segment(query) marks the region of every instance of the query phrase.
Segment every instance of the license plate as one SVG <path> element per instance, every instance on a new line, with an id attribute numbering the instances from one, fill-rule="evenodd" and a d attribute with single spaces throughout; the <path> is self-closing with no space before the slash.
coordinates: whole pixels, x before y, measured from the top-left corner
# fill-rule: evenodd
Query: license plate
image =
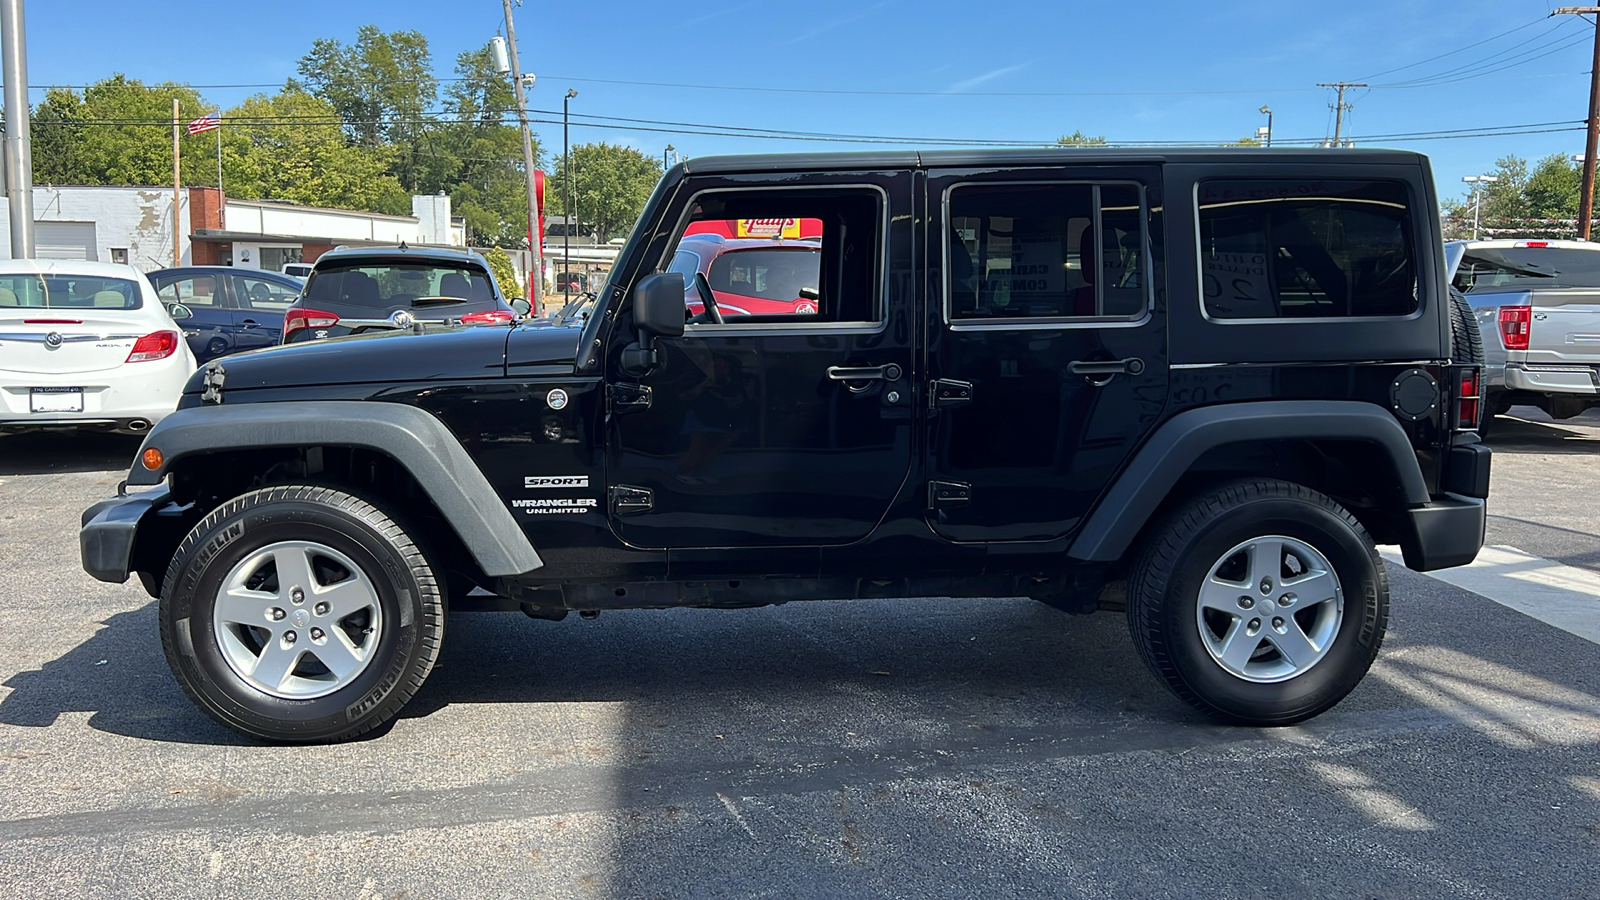
<path id="1" fill-rule="evenodd" d="M 70 412 L 83 412 L 83 388 L 33 388 L 30 393 L 31 411 L 35 413 Z"/>

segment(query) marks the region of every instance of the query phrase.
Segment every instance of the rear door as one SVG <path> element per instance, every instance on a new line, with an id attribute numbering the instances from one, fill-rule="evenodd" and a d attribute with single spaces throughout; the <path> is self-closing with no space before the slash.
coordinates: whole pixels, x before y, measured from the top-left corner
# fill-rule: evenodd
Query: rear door
<path id="1" fill-rule="evenodd" d="M 285 312 L 299 296 L 300 288 L 275 279 L 243 274 L 231 274 L 229 278 L 232 289 L 232 324 L 236 346 L 242 351 L 277 345 L 280 341 Z"/>
<path id="2" fill-rule="evenodd" d="M 929 282 L 927 365 L 929 382 L 928 521 L 935 532 L 953 541 L 1023 541 L 1059 538 L 1072 533 L 1141 439 L 1155 424 L 1167 398 L 1166 318 L 1155 268 L 1159 236 L 1160 172 L 1154 165 L 1013 170 L 932 170 L 927 181 Z"/>

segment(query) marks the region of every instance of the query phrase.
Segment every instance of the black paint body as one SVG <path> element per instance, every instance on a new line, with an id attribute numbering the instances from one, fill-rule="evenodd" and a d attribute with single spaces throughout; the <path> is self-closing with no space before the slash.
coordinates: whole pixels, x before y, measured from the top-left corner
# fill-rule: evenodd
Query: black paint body
<path id="1" fill-rule="evenodd" d="M 1430 493 L 1442 493 L 1451 444 L 1448 334 L 1431 178 L 1424 158 L 1396 152 L 1164 152 L 888 154 L 691 161 L 672 169 L 655 192 L 588 321 L 572 326 L 478 327 L 437 334 L 396 333 L 277 349 L 227 360 L 226 403 L 343 399 L 408 403 L 434 413 L 469 450 L 546 565 L 492 586 L 506 596 L 560 585 L 571 608 L 740 603 L 728 591 L 751 591 L 749 603 L 822 595 L 914 594 L 937 577 L 941 593 L 1029 593 L 1027 585 L 1072 578 L 1068 549 L 1101 498 L 1152 433 L 1179 412 L 1203 406 L 1259 400 L 1353 400 L 1390 410 L 1392 386 L 1401 373 L 1421 367 L 1446 387 L 1437 408 L 1420 417 L 1399 417 Z M 631 320 L 632 288 L 662 267 L 691 197 L 701 190 L 775 184 L 871 186 L 886 202 L 879 322 L 858 328 L 693 333 L 657 341 L 661 363 L 643 375 L 625 372 L 622 352 L 640 340 Z M 1196 181 L 1246 167 L 1251 176 L 1345 175 L 1401 182 L 1420 212 L 1414 236 L 1422 313 L 1404 320 L 1219 323 L 1202 315 L 1195 209 Z M 948 323 L 944 308 L 943 197 L 951 184 L 1077 182 L 1137 183 L 1143 191 L 1152 276 L 1149 313 L 1133 323 L 974 328 Z M 900 377 L 853 385 L 828 378 L 829 367 L 890 367 Z M 1108 377 L 1073 374 L 1072 363 L 1139 359 L 1140 369 Z M 619 512 L 617 485 L 650 492 L 650 509 Z M 970 399 L 946 405 L 933 394 L 940 379 L 972 385 Z M 930 496 L 933 482 L 967 484 L 970 496 L 946 503 Z M 532 486 L 546 478 L 587 479 L 586 487 Z M 200 406 L 198 377 L 183 405 Z M 1372 510 L 1375 531 L 1394 510 Z"/>

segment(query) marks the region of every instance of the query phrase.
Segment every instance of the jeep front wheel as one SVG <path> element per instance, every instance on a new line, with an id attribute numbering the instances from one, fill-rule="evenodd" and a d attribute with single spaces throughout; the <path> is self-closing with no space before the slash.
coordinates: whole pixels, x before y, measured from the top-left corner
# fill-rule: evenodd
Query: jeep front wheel
<path id="1" fill-rule="evenodd" d="M 1130 630 L 1143 658 L 1182 700 L 1226 721 L 1256 725 L 1285 725 L 1311 718 L 1335 705 L 1361 681 L 1380 647 L 1387 620 L 1388 590 L 1382 564 L 1365 529 L 1337 501 L 1305 487 L 1281 481 L 1259 480 L 1226 485 L 1185 503 L 1152 534 L 1130 574 L 1128 612 Z"/>
<path id="2" fill-rule="evenodd" d="M 164 579 L 159 620 L 167 658 L 184 691 L 215 720 L 244 734 L 277 742 L 347 741 L 392 719 L 422 684 L 437 658 L 443 626 L 443 600 L 431 566 L 413 539 L 387 514 L 354 496 L 325 487 L 291 486 L 258 490 L 233 499 L 206 516 L 180 544 Z"/>

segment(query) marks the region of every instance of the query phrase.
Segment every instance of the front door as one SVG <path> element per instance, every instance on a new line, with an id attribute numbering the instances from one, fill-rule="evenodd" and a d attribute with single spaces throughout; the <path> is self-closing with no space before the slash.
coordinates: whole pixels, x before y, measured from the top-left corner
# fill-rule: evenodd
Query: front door
<path id="1" fill-rule="evenodd" d="M 928 182 L 928 374 L 930 391 L 928 521 L 937 534 L 954 541 L 1036 541 L 1064 537 L 1074 531 L 1158 417 L 1165 402 L 1168 371 L 1163 296 L 1158 276 L 1160 183 L 1157 167 L 931 172 Z"/>
<path id="2" fill-rule="evenodd" d="M 182 330 L 197 362 L 201 363 L 238 350 L 233 319 L 235 311 L 228 306 L 220 275 L 210 271 L 176 270 L 170 273 L 153 277 L 152 283 L 165 306 L 182 305 L 192 314 L 177 323 Z"/>
<path id="3" fill-rule="evenodd" d="M 912 460 L 915 306 L 910 217 L 911 173 L 796 176 L 794 187 L 773 188 L 770 173 L 750 188 L 731 177 L 689 180 L 666 215 L 678 233 L 653 270 L 685 273 L 687 326 L 683 338 L 657 340 L 661 362 L 647 373 L 629 373 L 620 363 L 631 329 L 630 307 L 623 307 L 606 359 L 609 421 L 606 463 L 611 527 L 629 545 L 651 548 L 826 546 L 858 541 L 873 530 L 908 476 Z"/>

